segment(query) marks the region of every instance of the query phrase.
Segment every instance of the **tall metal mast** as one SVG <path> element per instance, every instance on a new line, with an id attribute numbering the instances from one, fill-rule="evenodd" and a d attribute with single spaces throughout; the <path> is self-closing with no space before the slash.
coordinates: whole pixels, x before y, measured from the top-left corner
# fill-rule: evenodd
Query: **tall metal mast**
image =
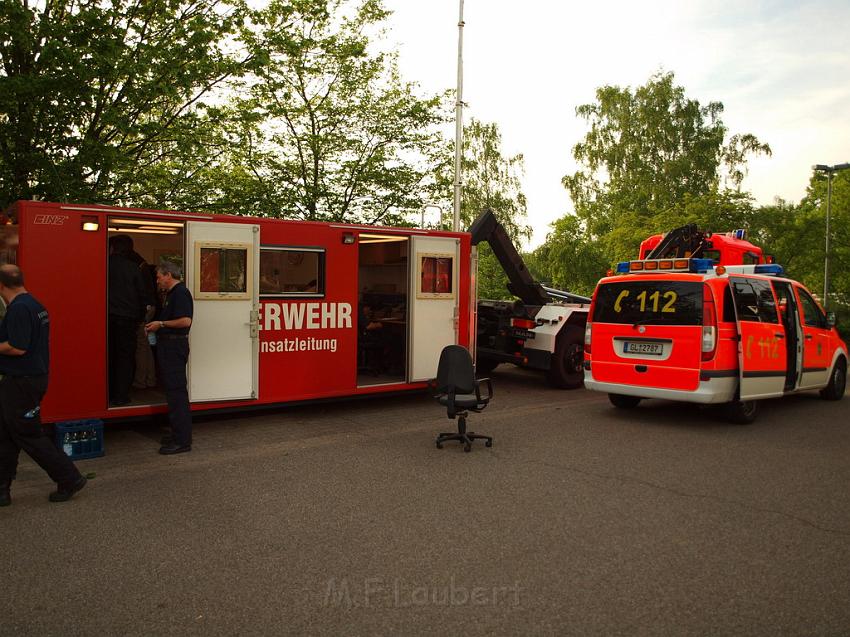
<path id="1" fill-rule="evenodd" d="M 456 125 L 455 158 L 454 200 L 453 213 L 453 231 L 458 232 L 460 228 L 460 214 L 462 190 L 462 154 L 463 132 L 463 59 L 462 55 L 464 22 L 463 17 L 463 10 L 464 0 L 459 0 L 458 45 L 457 81 L 456 102 Z"/>

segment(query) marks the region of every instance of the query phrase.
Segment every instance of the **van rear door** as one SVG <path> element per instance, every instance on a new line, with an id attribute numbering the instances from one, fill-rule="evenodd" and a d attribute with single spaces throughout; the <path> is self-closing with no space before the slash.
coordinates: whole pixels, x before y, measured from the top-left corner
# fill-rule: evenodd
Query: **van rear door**
<path id="1" fill-rule="evenodd" d="M 734 303 L 739 340 L 738 347 L 740 390 L 740 400 L 747 400 L 783 395 L 787 366 L 785 338 L 785 329 L 779 320 L 773 289 L 769 281 L 745 276 L 730 276 L 729 281 Z"/>
<path id="2" fill-rule="evenodd" d="M 651 278 L 646 275 L 636 275 L 627 279 L 619 279 L 600 283 L 597 289 L 592 320 L 592 373 L 595 381 L 629 385 L 687 391 L 697 390 L 700 375 L 703 301 L 703 282 L 692 278 Z"/>

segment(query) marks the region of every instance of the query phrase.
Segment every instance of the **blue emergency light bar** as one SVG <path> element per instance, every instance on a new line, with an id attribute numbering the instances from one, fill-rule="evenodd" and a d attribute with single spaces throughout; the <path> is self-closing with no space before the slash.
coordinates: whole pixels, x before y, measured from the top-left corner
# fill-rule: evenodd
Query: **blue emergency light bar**
<path id="1" fill-rule="evenodd" d="M 691 260 L 691 272 L 707 272 L 711 270 L 714 266 L 714 259 L 708 258 L 695 258 Z"/>
<path id="2" fill-rule="evenodd" d="M 782 266 L 778 264 L 762 264 L 754 266 L 754 273 L 758 274 L 775 275 L 781 275 L 785 272 Z"/>

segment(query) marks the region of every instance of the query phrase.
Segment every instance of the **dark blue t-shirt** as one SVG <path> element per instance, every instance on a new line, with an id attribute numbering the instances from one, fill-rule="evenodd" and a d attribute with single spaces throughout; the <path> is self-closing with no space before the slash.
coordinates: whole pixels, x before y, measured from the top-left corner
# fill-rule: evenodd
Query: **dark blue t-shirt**
<path id="1" fill-rule="evenodd" d="M 191 294 L 183 282 L 179 282 L 171 288 L 167 294 L 166 299 L 160 314 L 159 320 L 165 321 L 184 317 L 193 318 L 193 300 Z M 189 333 L 190 327 L 184 328 L 161 328 L 158 332 L 162 335 L 175 334 L 186 335 Z"/>
<path id="2" fill-rule="evenodd" d="M 28 293 L 17 295 L 8 306 L 5 317 L 0 325 L 0 342 L 8 341 L 11 346 L 26 352 L 23 356 L 0 355 L 0 373 L 12 376 L 31 376 L 47 374 L 49 367 L 49 318 L 47 310 L 33 297 Z"/>

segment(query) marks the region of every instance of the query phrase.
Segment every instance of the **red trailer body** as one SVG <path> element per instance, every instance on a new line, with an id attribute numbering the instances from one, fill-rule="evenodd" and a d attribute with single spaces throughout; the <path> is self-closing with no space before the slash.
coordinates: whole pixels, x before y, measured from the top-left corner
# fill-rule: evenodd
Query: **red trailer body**
<path id="1" fill-rule="evenodd" d="M 189 386 L 192 410 L 226 409 L 422 388 L 435 374 L 441 347 L 454 342 L 471 348 L 470 335 L 474 333 L 474 275 L 469 234 L 464 233 L 121 208 L 20 201 L 6 212 L 0 261 L 17 262 L 23 270 L 27 289 L 47 307 L 51 317 L 51 382 L 41 410 L 45 422 L 93 418 L 111 419 L 165 412 L 164 395 L 156 386 L 134 390 L 131 405 L 115 409 L 108 406 L 107 301 L 108 238 L 119 233 L 133 237 L 136 251 L 151 265 L 163 260 L 183 262 L 185 282 L 195 298 L 195 313 L 190 338 Z M 365 303 L 368 323 L 380 327 L 365 340 L 361 310 Z"/>

